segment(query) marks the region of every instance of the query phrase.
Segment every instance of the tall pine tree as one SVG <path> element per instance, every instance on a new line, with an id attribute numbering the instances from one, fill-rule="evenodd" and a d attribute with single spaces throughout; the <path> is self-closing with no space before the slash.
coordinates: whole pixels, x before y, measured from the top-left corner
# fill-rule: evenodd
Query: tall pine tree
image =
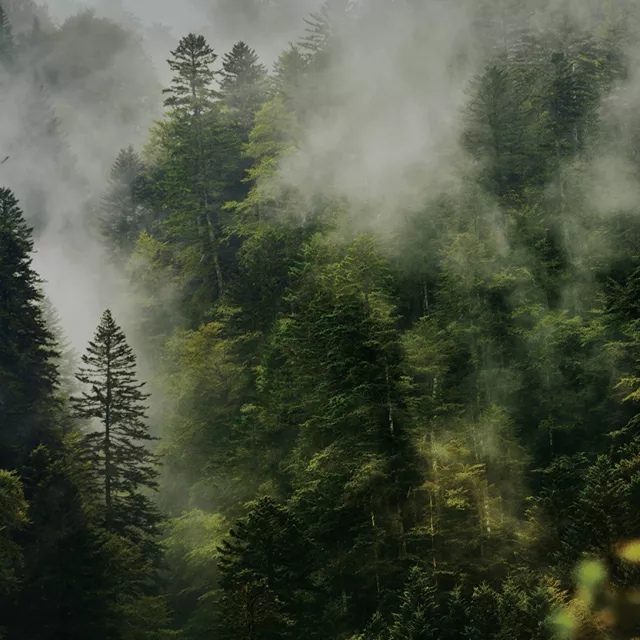
<path id="1" fill-rule="evenodd" d="M 103 236 L 115 257 L 128 257 L 133 251 L 139 235 L 144 229 L 147 215 L 144 194 L 144 166 L 140 157 L 131 144 L 128 148 L 122 149 L 112 167 L 108 186 L 101 203 L 100 228 Z"/>
<path id="2" fill-rule="evenodd" d="M 31 230 L 26 223 L 16 198 L 10 190 L 2 188 L 0 192 L 0 468 L 15 469 L 24 462 L 30 451 L 42 443 L 51 443 L 56 440 L 53 412 L 58 375 L 54 363 L 57 356 L 52 335 L 46 326 L 41 303 L 40 280 L 32 268 L 33 239 Z"/>
<path id="3" fill-rule="evenodd" d="M 146 492 L 156 489 L 157 459 L 147 446 L 153 439 L 145 422 L 146 416 L 144 402 L 149 396 L 142 391 L 143 384 L 135 380 L 136 358 L 121 329 L 114 320 L 111 312 L 107 310 L 102 317 L 94 338 L 82 359 L 83 365 L 76 377 L 88 389 L 73 400 L 77 416 L 81 419 L 97 421 L 101 428 L 86 435 L 86 446 L 97 491 L 104 505 L 104 521 L 106 529 L 137 542 L 152 542 L 157 530 L 159 516 Z"/>
<path id="4" fill-rule="evenodd" d="M 177 48 L 171 52 L 172 58 L 167 61 L 170 68 L 174 74 L 169 87 L 162 92 L 169 95 L 165 100 L 165 106 L 180 109 L 186 109 L 196 113 L 201 112 L 203 108 L 216 94 L 212 87 L 215 73 L 211 67 L 218 58 L 203 36 L 191 33 L 182 38 Z"/>
<path id="5" fill-rule="evenodd" d="M 220 83 L 222 97 L 226 104 L 236 115 L 241 126 L 248 132 L 253 123 L 255 115 L 264 101 L 265 97 L 267 70 L 259 61 L 258 54 L 244 42 L 240 42 L 233 46 L 232 51 L 224 56 L 223 61 L 222 79 Z"/>
<path id="6" fill-rule="evenodd" d="M 188 203 L 197 224 L 199 241 L 204 247 L 203 256 L 208 256 L 213 263 L 219 296 L 225 287 L 220 255 L 220 234 L 219 205 L 215 197 L 219 180 L 212 180 L 210 175 L 211 147 L 220 145 L 212 144 L 211 135 L 215 129 L 218 108 L 214 100 L 217 95 L 212 86 L 215 75 L 212 66 L 218 58 L 203 36 L 191 33 L 181 40 L 168 63 L 174 74 L 169 87 L 163 91 L 169 96 L 164 101 L 165 106 L 173 109 L 173 121 L 182 139 L 180 145 L 182 154 L 186 153 L 190 176 L 181 176 L 181 181 L 188 182 L 190 195 Z M 181 209 L 186 204 L 183 184 L 180 191 Z"/>

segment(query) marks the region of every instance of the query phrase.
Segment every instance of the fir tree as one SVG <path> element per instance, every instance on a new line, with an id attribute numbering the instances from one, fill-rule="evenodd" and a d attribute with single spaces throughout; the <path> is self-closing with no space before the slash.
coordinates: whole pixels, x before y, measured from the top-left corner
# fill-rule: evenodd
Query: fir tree
<path id="1" fill-rule="evenodd" d="M 54 397 L 58 376 L 54 362 L 58 355 L 53 344 L 53 337 L 46 326 L 41 303 L 40 280 L 32 268 L 33 239 L 13 192 L 3 188 L 0 192 L 0 468 L 14 469 L 22 463 L 30 451 L 42 443 L 51 443 L 56 439 L 53 416 Z"/>
<path id="2" fill-rule="evenodd" d="M 114 576 L 114 557 L 105 547 L 102 539 L 105 532 L 92 525 L 90 516 L 83 499 L 84 487 L 78 484 L 80 474 L 74 469 L 81 461 L 71 449 L 53 454 L 47 447 L 38 447 L 31 454 L 21 471 L 28 503 L 28 524 L 20 534 L 19 541 L 24 550 L 24 564 L 21 574 L 21 588 L 9 602 L 2 616 L 8 627 L 8 638 L 17 638 L 81 640 L 87 638 L 106 640 L 111 638 L 117 615 L 115 603 L 119 588 L 118 576 Z"/>
<path id="3" fill-rule="evenodd" d="M 305 86 L 305 81 L 307 77 L 308 65 L 308 61 L 300 46 L 292 45 L 281 53 L 274 65 L 274 82 L 275 88 L 278 93 L 284 100 L 288 107 L 292 108 L 296 113 L 300 113 L 305 103 L 304 97 L 308 90 Z"/>
<path id="4" fill-rule="evenodd" d="M 225 638 L 251 638 L 255 639 L 313 637 L 314 629 L 309 617 L 314 598 L 313 587 L 310 578 L 313 568 L 310 542 L 302 532 L 299 524 L 287 508 L 278 505 L 271 497 L 265 497 L 251 505 L 250 514 L 238 522 L 219 550 L 222 594 L 220 635 Z"/>
<path id="5" fill-rule="evenodd" d="M 338 39 L 343 26 L 343 21 L 351 15 L 352 9 L 352 3 L 348 0 L 325 0 L 318 11 L 311 14 L 305 21 L 306 25 L 306 34 L 300 41 L 300 45 L 315 68 L 320 70 L 325 69 L 329 66 L 332 56 L 340 54 L 337 49 Z"/>
<path id="6" fill-rule="evenodd" d="M 44 318 L 47 328 L 51 333 L 55 342 L 57 353 L 53 361 L 59 373 L 59 387 L 62 392 L 63 396 L 68 397 L 74 394 L 77 389 L 77 382 L 75 377 L 75 373 L 77 366 L 77 355 L 73 347 L 70 343 L 64 331 L 59 313 L 49 298 L 45 295 L 43 298 L 43 308 Z"/>
<path id="7" fill-rule="evenodd" d="M 112 168 L 107 189 L 102 198 L 100 222 L 101 231 L 110 249 L 116 257 L 126 257 L 132 253 L 139 235 L 144 228 L 147 211 L 144 204 L 144 166 L 140 157 L 131 145 L 127 148 L 121 150 Z"/>
<path id="8" fill-rule="evenodd" d="M 16 587 L 17 579 L 19 574 L 18 570 L 23 560 L 21 547 L 16 541 L 16 533 L 25 527 L 28 521 L 27 516 L 28 505 L 25 500 L 23 486 L 21 481 L 17 474 L 6 471 L 0 469 L 0 597 L 8 594 Z"/>
<path id="9" fill-rule="evenodd" d="M 144 402 L 149 396 L 141 391 L 144 384 L 136 382 L 135 375 L 136 358 L 124 335 L 109 311 L 105 311 L 95 335 L 82 359 L 84 366 L 80 368 L 76 379 L 88 388 L 80 396 L 73 399 L 77 418 L 98 421 L 100 429 L 86 435 L 86 448 L 92 464 L 93 481 L 104 505 L 104 520 L 106 529 L 137 541 L 151 541 L 156 532 L 159 517 L 146 491 L 156 489 L 157 459 L 147 446 L 153 439 L 145 422 L 146 416 Z"/>
<path id="10" fill-rule="evenodd" d="M 265 82 L 267 74 L 266 68 L 260 63 L 256 52 L 243 42 L 239 42 L 233 47 L 232 51 L 224 56 L 223 61 L 222 79 L 220 83 L 222 96 L 227 106 L 237 113 L 240 124 L 248 130 L 253 123 L 254 117 L 265 97 Z"/>
<path id="11" fill-rule="evenodd" d="M 211 154 L 225 148 L 225 142 L 220 140 L 218 116 L 219 108 L 214 100 L 217 94 L 212 87 L 215 73 L 211 68 L 217 57 L 202 35 L 190 34 L 181 40 L 168 63 L 174 74 L 170 87 L 163 91 L 169 95 L 164 104 L 174 110 L 172 121 L 180 138 L 180 150 L 176 156 L 185 154 L 190 176 L 180 175 L 181 181 L 187 182 L 190 195 L 188 202 L 197 226 L 199 240 L 203 248 L 203 257 L 208 256 L 213 264 L 219 297 L 224 289 L 224 279 L 220 255 L 220 204 L 215 197 L 220 190 L 220 176 L 224 171 L 217 171 L 216 181 L 211 178 Z M 185 203 L 184 185 L 180 184 L 181 209 Z M 207 288 L 212 288 L 206 281 Z M 223 168 L 224 160 L 219 168 Z"/>
<path id="12" fill-rule="evenodd" d="M 211 87 L 216 73 L 211 68 L 218 57 L 203 36 L 191 33 L 182 38 L 177 48 L 171 52 L 172 58 L 167 61 L 171 70 L 174 74 L 169 87 L 162 92 L 169 95 L 165 100 L 165 106 L 196 111 L 197 112 L 217 95 Z"/>

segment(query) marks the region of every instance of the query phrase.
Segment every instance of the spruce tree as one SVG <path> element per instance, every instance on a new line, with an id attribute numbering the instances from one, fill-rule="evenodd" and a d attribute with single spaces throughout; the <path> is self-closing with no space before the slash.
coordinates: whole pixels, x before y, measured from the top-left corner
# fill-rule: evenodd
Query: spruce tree
<path id="1" fill-rule="evenodd" d="M 86 434 L 86 448 L 91 464 L 94 485 L 104 507 L 104 524 L 106 529 L 137 542 L 151 542 L 157 531 L 159 516 L 146 492 L 157 488 L 157 459 L 146 445 L 154 440 L 146 423 L 146 408 L 143 403 L 150 396 L 142 391 L 145 383 L 137 382 L 135 376 L 136 358 L 121 329 L 114 320 L 111 312 L 107 310 L 102 317 L 94 338 L 82 359 L 83 365 L 76 377 L 88 389 L 73 400 L 76 416 L 81 419 L 98 422 L 100 429 Z"/>
<path id="2" fill-rule="evenodd" d="M 133 251 L 139 235 L 145 226 L 147 212 L 144 203 L 144 165 L 139 155 L 131 145 L 120 151 L 117 158 L 112 167 L 108 187 L 102 198 L 99 223 L 102 234 L 109 248 L 115 257 L 128 257 Z"/>
<path id="3" fill-rule="evenodd" d="M 309 17 L 304 20 L 307 26 L 305 30 L 306 34 L 300 41 L 300 45 L 309 59 L 317 69 L 326 69 L 330 63 L 331 56 L 340 53 L 336 48 L 338 37 L 343 26 L 343 22 L 352 15 L 353 5 L 349 0 L 325 0 L 317 12 L 311 13 Z"/>
<path id="4" fill-rule="evenodd" d="M 168 63 L 174 74 L 169 87 L 163 91 L 168 95 L 163 104 L 173 109 L 171 117 L 180 141 L 173 160 L 181 156 L 186 160 L 188 175 L 179 175 L 180 210 L 184 211 L 185 204 L 196 224 L 203 255 L 200 262 L 208 258 L 213 263 L 218 295 L 223 294 L 224 280 L 220 254 L 220 203 L 216 197 L 221 191 L 221 179 L 225 176 L 224 157 L 218 166 L 212 166 L 219 158 L 215 156 L 225 149 L 226 142 L 220 139 L 219 107 L 215 100 L 217 94 L 212 86 L 215 75 L 212 66 L 218 58 L 203 36 L 191 33 L 181 40 Z M 204 284 L 208 290 L 213 289 L 206 275 Z M 190 193 L 185 199 L 185 190 Z"/>
<path id="5" fill-rule="evenodd" d="M 26 223 L 16 198 L 10 190 L 2 188 L 0 192 L 0 468 L 15 469 L 22 464 L 31 450 L 43 443 L 51 443 L 56 440 L 54 417 L 55 393 L 58 377 L 54 362 L 57 355 L 53 342 L 53 337 L 46 326 L 41 304 L 40 280 L 32 268 L 31 254 L 33 250 L 32 232 Z"/>
<path id="6" fill-rule="evenodd" d="M 82 476 L 76 468 L 83 463 L 71 446 L 55 454 L 45 447 L 39 447 L 31 453 L 21 472 L 25 487 L 25 497 L 29 506 L 27 513 L 28 523 L 18 538 L 24 554 L 20 588 L 9 601 L 1 617 L 7 626 L 7 638 L 30 638 L 42 640 L 55 638 L 107 640 L 115 637 L 110 633 L 117 615 L 115 604 L 118 592 L 122 587 L 114 571 L 115 557 L 105 546 L 102 532 L 91 523 L 90 513 L 83 499 L 84 488 L 77 482 Z"/>
<path id="7" fill-rule="evenodd" d="M 75 377 L 75 373 L 77 366 L 77 355 L 75 350 L 69 341 L 62 326 L 62 321 L 56 308 L 50 299 L 45 294 L 42 305 L 45 323 L 48 329 L 51 333 L 55 342 L 57 352 L 53 361 L 59 373 L 59 389 L 64 397 L 68 397 L 74 394 L 77 389 L 77 382 Z"/>
<path id="8" fill-rule="evenodd" d="M 181 109 L 191 110 L 197 112 L 217 95 L 212 88 L 215 73 L 211 67 L 218 58 L 203 36 L 191 33 L 182 38 L 177 48 L 171 52 L 172 58 L 167 61 L 171 70 L 174 74 L 169 87 L 162 92 L 169 95 L 164 101 L 165 106 Z"/>
<path id="9" fill-rule="evenodd" d="M 321 609 L 311 579 L 313 564 L 312 545 L 288 508 L 278 505 L 272 497 L 265 497 L 252 504 L 248 517 L 239 520 L 219 550 L 220 588 L 220 624 L 218 631 L 221 638 L 252 638 L 259 639 L 313 637 L 315 629 L 311 617 Z"/>
<path id="10" fill-rule="evenodd" d="M 239 122 L 247 131 L 251 128 L 255 115 L 265 98 L 265 82 L 267 75 L 267 69 L 261 64 L 255 51 L 242 41 L 233 46 L 232 51 L 224 56 L 223 61 L 222 79 L 220 83 L 222 96 L 227 106 L 237 114 Z"/>

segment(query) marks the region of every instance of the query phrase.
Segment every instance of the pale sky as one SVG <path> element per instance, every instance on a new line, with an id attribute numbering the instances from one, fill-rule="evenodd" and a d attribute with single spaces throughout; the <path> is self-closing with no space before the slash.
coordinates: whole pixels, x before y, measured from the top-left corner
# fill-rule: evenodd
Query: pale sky
<path id="1" fill-rule="evenodd" d="M 180 32 L 190 29 L 205 21 L 204 13 L 188 0 L 174 2 L 163 0 L 49 0 L 44 3 L 48 6 L 51 17 L 57 22 L 61 21 L 85 7 L 93 7 L 100 10 L 100 12 L 111 13 L 120 5 L 127 11 L 138 16 L 145 25 L 157 22 L 167 25 Z"/>

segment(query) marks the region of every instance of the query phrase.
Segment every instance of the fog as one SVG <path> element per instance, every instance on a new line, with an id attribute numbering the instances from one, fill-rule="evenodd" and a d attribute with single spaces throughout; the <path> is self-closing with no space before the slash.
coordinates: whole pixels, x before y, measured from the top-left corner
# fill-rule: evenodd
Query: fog
<path id="1" fill-rule="evenodd" d="M 36 266 L 47 281 L 47 289 L 75 346 L 84 345 L 106 305 L 125 323 L 134 313 L 123 275 L 107 261 L 98 239 L 87 230 L 86 220 L 104 186 L 110 166 L 119 149 L 131 143 L 140 148 L 146 140 L 149 126 L 162 112 L 161 89 L 169 80 L 166 58 L 181 36 L 192 30 L 204 33 L 220 56 L 241 38 L 247 41 L 270 66 L 284 46 L 304 33 L 304 17 L 319 7 L 319 0 L 282 0 L 268 4 L 257 0 L 192 0 L 188 3 L 165 0 L 50 0 L 46 13 L 60 29 L 40 67 L 55 71 L 59 89 L 52 88 L 50 97 L 71 155 L 67 176 L 57 176 L 59 162 L 44 148 L 25 154 L 22 143 L 30 128 L 15 97 L 4 110 L 0 126 L 0 150 L 8 149 L 12 159 L 2 169 L 4 182 L 15 189 L 31 219 L 39 219 Z M 455 189 L 468 168 L 459 146 L 462 111 L 471 78 L 479 72 L 505 24 L 519 21 L 543 29 L 560 27 L 566 20 L 580 24 L 602 18 L 603 4 L 560 0 L 475 2 L 470 0 L 411 2 L 405 11 L 398 11 L 396 3 L 371 0 L 350 7 L 363 13 L 357 25 L 346 23 L 342 55 L 324 74 L 323 91 L 335 98 L 335 106 L 306 124 L 299 150 L 282 164 L 277 181 L 297 188 L 308 201 L 320 192 L 346 197 L 366 222 L 386 233 L 396 228 L 401 212 L 417 210 L 435 195 Z M 612 151 L 621 170 L 613 173 L 624 183 L 620 198 L 636 200 L 637 184 L 625 167 L 625 160 Z M 143 38 L 126 36 L 98 21 L 104 15 L 140 33 Z M 623 89 L 635 103 L 638 92 L 635 77 Z M 88 7 L 94 10 L 96 18 L 76 16 Z M 47 205 L 33 211 L 34 193 Z M 7 3 L 17 15 L 19 2 Z"/>
<path id="2" fill-rule="evenodd" d="M 105 185 L 110 167 L 120 148 L 133 143 L 139 150 L 145 143 L 150 125 L 162 114 L 162 89 L 171 79 L 166 59 L 181 37 L 190 31 L 204 33 L 220 57 L 241 38 L 253 44 L 269 66 L 287 43 L 305 31 L 303 17 L 320 3 L 316 1 L 290 3 L 269 26 L 263 22 L 264 12 L 259 2 L 253 9 L 246 3 L 173 2 L 168 0 L 52 0 L 37 10 L 42 23 L 55 25 L 59 30 L 47 55 L 36 63 L 42 73 L 54 72 L 57 87 L 43 91 L 57 119 L 70 156 L 63 161 L 69 169 L 64 177 L 58 174 L 58 151 L 32 146 L 25 150 L 25 139 L 36 139 L 20 104 L 22 90 L 4 98 L 0 126 L 0 148 L 12 157 L 2 168 L 3 181 L 17 193 L 30 222 L 37 223 L 35 267 L 44 278 L 46 291 L 58 310 L 70 341 L 78 349 L 83 349 L 105 307 L 110 307 L 125 327 L 136 314 L 122 269 L 110 264 L 97 236 L 90 228 L 94 208 Z M 18 35 L 30 33 L 35 4 L 17 0 L 4 2 Z M 104 16 L 138 35 L 129 37 L 99 21 Z M 27 93 L 43 83 L 23 76 L 23 90 Z M 85 12 L 92 9 L 94 19 Z"/>

